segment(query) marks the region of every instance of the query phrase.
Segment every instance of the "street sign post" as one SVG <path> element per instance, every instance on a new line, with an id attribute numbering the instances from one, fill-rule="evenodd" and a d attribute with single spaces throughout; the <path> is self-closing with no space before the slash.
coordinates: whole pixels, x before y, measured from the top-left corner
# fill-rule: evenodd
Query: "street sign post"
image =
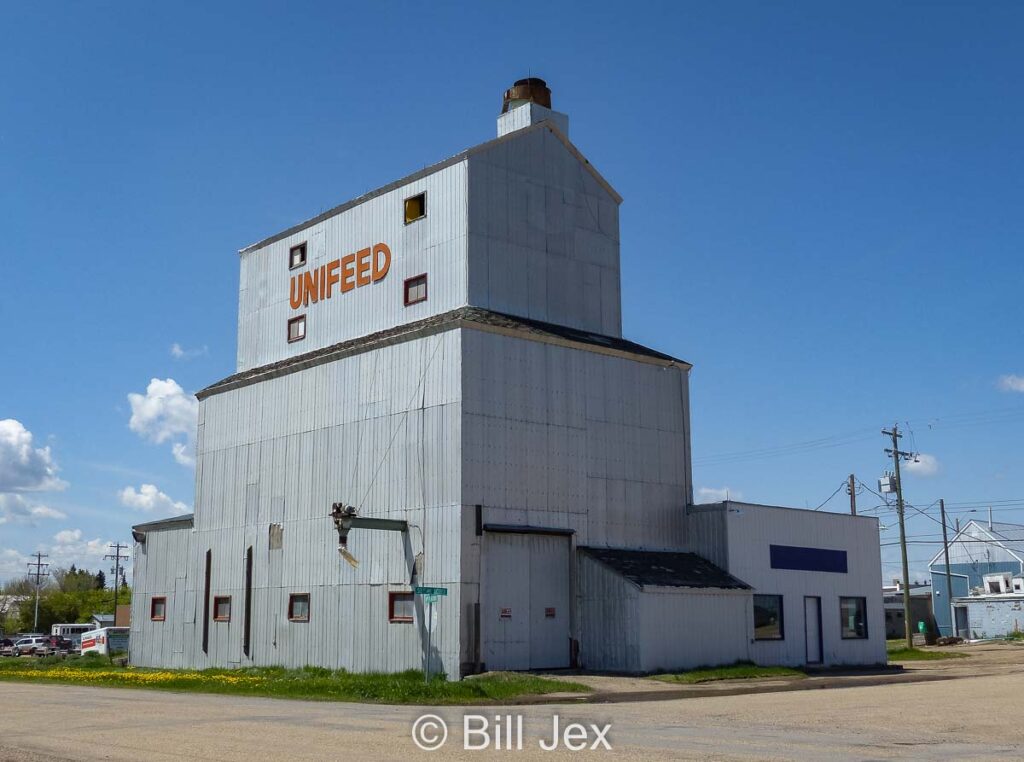
<path id="1" fill-rule="evenodd" d="M 439 597 L 447 596 L 447 589 L 440 587 L 432 587 L 416 586 L 413 591 L 414 595 L 422 596 L 424 601 L 428 606 L 427 629 L 428 640 L 425 657 L 425 682 L 429 684 L 430 674 L 430 666 L 432 639 L 433 612 L 433 604 L 437 601 Z"/>

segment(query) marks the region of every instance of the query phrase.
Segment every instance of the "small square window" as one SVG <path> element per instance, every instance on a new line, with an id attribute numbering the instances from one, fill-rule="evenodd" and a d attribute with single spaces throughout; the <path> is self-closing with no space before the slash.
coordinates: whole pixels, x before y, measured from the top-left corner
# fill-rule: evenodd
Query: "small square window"
<path id="1" fill-rule="evenodd" d="M 841 635 L 842 639 L 867 639 L 867 616 L 866 597 L 840 597 Z"/>
<path id="2" fill-rule="evenodd" d="M 411 278 L 404 280 L 404 303 L 406 307 L 427 300 L 427 274 L 422 274 Z"/>
<path id="3" fill-rule="evenodd" d="M 307 260 L 307 244 L 304 242 L 290 248 L 289 253 L 289 269 L 293 269 L 304 266 Z"/>
<path id="4" fill-rule="evenodd" d="M 303 340 L 306 334 L 306 316 L 303 315 L 293 318 L 288 321 L 288 342 L 291 343 Z"/>
<path id="5" fill-rule="evenodd" d="M 231 611 L 231 600 L 230 596 L 218 596 L 214 598 L 214 621 L 230 621 Z"/>
<path id="6" fill-rule="evenodd" d="M 414 619 L 415 605 L 415 599 L 413 593 L 405 592 L 391 592 L 389 595 L 389 621 L 393 623 L 412 623 Z"/>
<path id="7" fill-rule="evenodd" d="M 753 595 L 754 615 L 754 634 L 755 640 L 784 640 L 783 599 L 781 595 Z"/>
<path id="8" fill-rule="evenodd" d="M 426 216 L 425 193 L 422 193 L 404 200 L 404 220 L 406 224 L 410 223 L 423 218 Z"/>
<path id="9" fill-rule="evenodd" d="M 166 597 L 160 597 L 154 596 L 151 600 L 151 621 L 164 621 L 166 617 Z"/>
<path id="10" fill-rule="evenodd" d="M 288 620 L 296 622 L 308 622 L 310 614 L 310 595 L 307 593 L 292 594 L 289 596 L 288 615 Z"/>

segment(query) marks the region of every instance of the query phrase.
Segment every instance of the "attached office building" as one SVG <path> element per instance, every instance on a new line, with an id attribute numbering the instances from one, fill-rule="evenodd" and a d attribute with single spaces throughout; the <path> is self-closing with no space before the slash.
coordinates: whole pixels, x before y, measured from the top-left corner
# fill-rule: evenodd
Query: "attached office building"
<path id="1" fill-rule="evenodd" d="M 550 109 L 550 92 L 540 79 L 522 80 L 506 93 L 496 138 L 241 250 L 237 373 L 199 392 L 195 514 L 136 526 L 131 658 L 138 665 L 180 667 L 279 665 L 394 671 L 429 666 L 453 678 L 483 670 L 570 667 L 639 672 L 749 659 L 765 663 L 877 663 L 886 660 L 876 519 L 731 503 L 692 505 L 688 362 L 623 339 L 621 329 L 618 194 L 568 139 L 568 117 Z M 429 611 L 414 590 L 424 585 L 448 590 Z"/>

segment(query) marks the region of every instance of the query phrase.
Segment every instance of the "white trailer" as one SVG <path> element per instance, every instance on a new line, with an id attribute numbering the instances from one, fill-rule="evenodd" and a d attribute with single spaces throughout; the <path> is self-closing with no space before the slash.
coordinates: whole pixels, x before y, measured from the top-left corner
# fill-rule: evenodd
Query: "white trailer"
<path id="1" fill-rule="evenodd" d="M 113 652 L 127 652 L 129 640 L 129 627 L 108 627 L 106 628 L 94 629 L 82 634 L 81 639 L 81 651 L 83 656 L 89 653 L 96 653 L 108 656 Z"/>

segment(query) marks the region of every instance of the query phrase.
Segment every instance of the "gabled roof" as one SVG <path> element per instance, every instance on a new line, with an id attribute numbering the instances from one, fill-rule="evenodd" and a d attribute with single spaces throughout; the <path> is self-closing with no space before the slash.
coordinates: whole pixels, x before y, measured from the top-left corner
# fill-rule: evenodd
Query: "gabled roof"
<path id="1" fill-rule="evenodd" d="M 706 588 L 749 590 L 750 586 L 697 554 L 685 552 L 635 550 L 606 548 L 580 547 L 583 552 L 640 587 L 651 586 L 662 587 Z"/>
<path id="2" fill-rule="evenodd" d="M 197 392 L 196 396 L 201 400 L 209 396 L 379 348 L 459 328 L 474 328 L 513 337 L 546 342 L 667 365 L 691 367 L 689 363 L 628 340 L 565 326 L 509 315 L 475 307 L 463 307 L 417 321 L 345 341 L 272 363 L 236 373 Z"/>
<path id="3" fill-rule="evenodd" d="M 993 522 L 990 530 L 988 523 L 972 519 L 959 530 L 949 542 L 950 546 L 961 540 L 966 533 L 966 542 L 974 539 L 967 530 L 973 526 L 975 530 L 979 530 L 996 545 L 1001 547 L 1012 555 L 1024 566 L 1024 525 L 1015 524 L 1004 522 Z M 940 549 L 929 563 L 929 568 L 938 563 L 945 565 L 943 549 Z"/>
<path id="4" fill-rule="evenodd" d="M 299 232 L 304 229 L 364 203 L 376 197 L 428 176 L 448 167 L 459 163 L 473 155 L 487 150 L 501 143 L 513 140 L 537 130 L 546 129 L 555 135 L 614 200 L 617 204 L 622 202 L 622 198 L 567 137 L 551 121 L 543 121 L 528 127 L 511 132 L 463 151 L 455 155 L 332 208 L 312 218 L 243 248 L 239 251 L 240 255 L 263 247 Z"/>

